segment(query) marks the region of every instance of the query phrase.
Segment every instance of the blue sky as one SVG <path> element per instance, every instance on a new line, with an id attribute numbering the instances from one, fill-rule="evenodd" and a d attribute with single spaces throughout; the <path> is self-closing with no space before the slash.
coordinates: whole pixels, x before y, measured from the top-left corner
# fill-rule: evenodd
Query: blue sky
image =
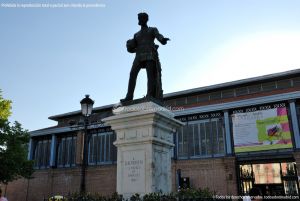
<path id="1" fill-rule="evenodd" d="M 56 122 L 46 119 L 50 116 L 80 109 L 79 101 L 88 93 L 95 101 L 95 107 L 118 102 L 126 93 L 129 73 L 134 56 L 126 51 L 125 43 L 140 29 L 137 23 L 137 13 L 143 11 L 149 14 L 149 26 L 156 26 L 164 36 L 168 37 L 172 40 L 165 46 L 160 45 L 159 52 L 163 71 L 162 75 L 163 89 L 166 93 L 278 72 L 300 68 L 300 11 L 300 1 L 284 0 L 279 1 L 273 0 L 190 0 L 186 1 L 168 0 L 161 1 L 139 0 L 57 0 L 53 1 L 37 0 L 32 1 L 22 0 L 0 0 L 0 72 L 1 76 L 0 83 L 4 98 L 12 100 L 13 104 L 11 121 L 18 120 L 26 129 L 33 130 L 55 125 Z M 4 3 L 96 3 L 106 5 L 100 8 L 5 8 Z M 146 71 L 141 71 L 139 75 L 135 95 L 136 99 L 146 94 Z"/>

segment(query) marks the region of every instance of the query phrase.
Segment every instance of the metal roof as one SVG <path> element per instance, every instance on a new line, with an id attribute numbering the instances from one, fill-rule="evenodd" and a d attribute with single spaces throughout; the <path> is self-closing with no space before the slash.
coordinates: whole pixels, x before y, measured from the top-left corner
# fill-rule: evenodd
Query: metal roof
<path id="1" fill-rule="evenodd" d="M 77 115 L 81 114 L 81 110 L 77 110 L 77 111 L 70 112 L 61 114 L 48 117 L 48 119 L 55 120 L 59 119 L 64 117 Z M 112 108 L 115 104 L 111 104 L 109 105 L 108 105 L 97 107 L 94 108 L 93 111 L 105 110 L 106 109 Z"/>
<path id="2" fill-rule="evenodd" d="M 227 88 L 239 85 L 242 85 L 254 82 L 259 82 L 267 80 L 269 80 L 281 77 L 286 77 L 291 75 L 295 75 L 300 73 L 300 69 L 296 69 L 294 70 L 290 70 L 288 71 L 271 74 L 255 77 L 243 79 L 235 81 L 227 82 L 213 85 L 195 88 L 181 91 L 169 93 L 164 95 L 164 98 L 170 98 L 178 96 L 186 95 L 187 94 L 196 93 L 214 90 L 222 88 Z"/>

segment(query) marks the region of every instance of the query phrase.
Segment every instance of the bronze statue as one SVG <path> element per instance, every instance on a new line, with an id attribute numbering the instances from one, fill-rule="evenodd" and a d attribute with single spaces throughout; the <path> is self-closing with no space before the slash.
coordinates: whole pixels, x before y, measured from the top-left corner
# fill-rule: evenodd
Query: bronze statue
<path id="1" fill-rule="evenodd" d="M 165 45 L 169 39 L 160 34 L 157 28 L 147 26 L 148 17 L 148 13 L 139 13 L 138 16 L 139 25 L 141 26 L 141 30 L 135 34 L 133 39 L 127 41 L 127 51 L 131 53 L 136 53 L 136 55 L 131 69 L 128 87 L 128 91 L 126 97 L 120 101 L 123 102 L 133 100 L 133 96 L 136 83 L 137 76 L 141 68 L 146 68 L 148 80 L 147 87 L 148 88 L 147 93 L 147 98 L 153 98 L 161 100 L 163 98 L 163 94 L 161 80 L 161 67 L 159 59 L 157 50 L 159 46 L 154 43 L 155 37 L 161 44 Z"/>

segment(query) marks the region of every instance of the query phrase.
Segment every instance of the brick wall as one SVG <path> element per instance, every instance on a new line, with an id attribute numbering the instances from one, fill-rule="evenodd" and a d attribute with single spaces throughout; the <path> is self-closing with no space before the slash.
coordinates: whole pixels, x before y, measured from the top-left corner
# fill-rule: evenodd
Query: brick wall
<path id="1" fill-rule="evenodd" d="M 191 187 L 196 188 L 202 188 L 207 187 L 217 192 L 218 194 L 233 195 L 237 195 L 237 188 L 235 170 L 235 157 L 227 157 L 225 158 L 193 160 L 188 160 L 172 161 L 172 175 L 173 191 L 176 191 L 176 170 L 181 168 L 183 177 L 190 177 Z M 28 201 L 41 201 L 45 198 L 55 195 L 68 195 L 68 193 L 79 192 L 80 184 L 80 167 L 74 168 L 57 169 L 37 170 L 33 176 L 34 178 L 29 181 L 29 187 L 28 185 L 28 181 L 24 179 L 20 179 L 9 184 L 7 188 L 7 196 L 10 201 L 26 201 L 27 187 L 28 189 Z M 109 195 L 115 192 L 116 188 L 116 165 L 105 165 L 101 166 L 92 166 L 88 167 L 86 177 L 86 188 L 88 192 L 97 192 L 104 195 Z"/>
<path id="2" fill-rule="evenodd" d="M 57 169 L 37 170 L 33 175 L 34 178 L 29 181 L 24 179 L 20 179 L 8 184 L 7 189 L 7 196 L 8 200 L 15 201 L 26 201 L 27 187 L 28 189 L 28 201 L 40 201 L 53 195 L 68 195 L 69 193 L 78 192 L 80 191 L 80 181 L 81 177 L 80 174 L 81 170 L 79 166 L 75 168 Z M 89 167 L 86 176 L 86 188 L 88 192 L 98 192 L 105 195 L 111 194 L 115 192 L 116 186 L 116 165 L 104 165 L 106 166 Z"/>
<path id="3" fill-rule="evenodd" d="M 96 192 L 100 193 L 104 195 L 110 195 L 115 192 L 116 192 L 116 188 L 117 170 L 117 166 L 115 165 L 103 165 L 105 166 L 101 166 L 89 167 L 89 169 L 87 172 L 87 190 L 91 192 Z"/>
<path id="4" fill-rule="evenodd" d="M 212 190 L 216 191 L 220 195 L 237 195 L 237 184 L 235 166 L 235 157 L 226 157 L 224 158 L 207 159 L 195 160 L 183 160 L 175 161 L 172 165 L 173 181 L 173 190 L 176 191 L 176 170 L 181 168 L 181 177 L 190 177 L 190 184 L 192 188 L 203 188 L 207 187 Z"/>

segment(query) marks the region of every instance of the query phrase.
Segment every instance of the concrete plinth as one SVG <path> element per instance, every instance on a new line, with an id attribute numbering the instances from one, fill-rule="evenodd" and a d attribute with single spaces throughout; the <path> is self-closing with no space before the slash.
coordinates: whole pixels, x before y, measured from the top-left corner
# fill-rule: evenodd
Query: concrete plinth
<path id="1" fill-rule="evenodd" d="M 181 122 L 175 119 L 173 113 L 163 107 L 151 102 L 146 102 L 138 104 L 120 107 L 113 110 L 114 116 L 106 118 L 103 121 L 109 124 L 116 133 L 117 137 L 114 143 L 117 148 L 117 192 L 127 198 L 136 193 L 143 195 L 147 193 L 160 191 L 164 193 L 171 192 L 172 185 L 171 174 L 171 156 L 174 145 L 173 142 L 173 134 L 178 127 L 182 126 Z"/>

